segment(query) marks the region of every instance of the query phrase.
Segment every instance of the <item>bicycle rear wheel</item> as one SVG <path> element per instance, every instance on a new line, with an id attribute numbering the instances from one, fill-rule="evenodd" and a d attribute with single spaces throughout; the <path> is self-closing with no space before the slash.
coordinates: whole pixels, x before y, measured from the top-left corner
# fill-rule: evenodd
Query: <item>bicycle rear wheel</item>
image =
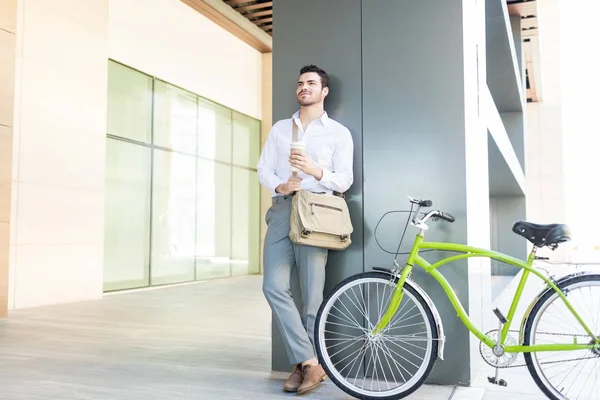
<path id="1" fill-rule="evenodd" d="M 596 350 L 579 350 L 548 352 L 524 353 L 527 366 L 535 382 L 548 398 L 555 400 L 600 399 L 600 349 Z M 570 343 L 593 344 L 593 339 L 585 331 L 555 291 L 548 291 L 535 305 L 525 325 L 524 338 L 524 345 L 545 344 L 566 344 Z M 600 335 L 600 275 L 583 275 L 570 280 L 560 287 L 573 307 L 595 335 Z"/>
<path id="2" fill-rule="evenodd" d="M 350 277 L 335 287 L 322 304 L 316 318 L 315 328 L 315 345 L 320 362 L 331 380 L 340 388 L 350 395 L 363 400 L 380 399 L 399 399 L 409 395 L 421 386 L 430 373 L 438 354 L 438 332 L 432 311 L 418 292 L 408 285 L 404 286 L 404 296 L 398 310 L 382 333 L 374 336 L 371 332 L 387 308 L 397 281 L 387 274 L 378 272 L 369 272 Z"/>

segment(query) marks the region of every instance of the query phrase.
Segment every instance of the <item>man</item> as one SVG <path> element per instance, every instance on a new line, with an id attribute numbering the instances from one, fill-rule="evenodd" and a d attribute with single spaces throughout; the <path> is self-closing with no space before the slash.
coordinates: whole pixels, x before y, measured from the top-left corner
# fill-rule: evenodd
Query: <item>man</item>
<path id="1" fill-rule="evenodd" d="M 349 130 L 329 117 L 324 110 L 324 101 L 329 92 L 329 77 L 325 71 L 314 65 L 302 67 L 297 84 L 296 93 L 300 109 L 292 118 L 278 121 L 271 129 L 258 163 L 258 176 L 262 185 L 269 189 L 272 195 L 272 205 L 266 214 L 267 230 L 264 247 L 264 271 L 263 292 L 272 310 L 281 333 L 288 358 L 295 367 L 284 385 L 284 391 L 295 392 L 300 395 L 314 389 L 327 377 L 315 356 L 314 333 L 315 318 L 323 298 L 328 249 L 294 244 L 289 238 L 292 195 L 300 189 L 332 195 L 334 191 L 344 193 L 353 184 L 353 141 Z M 298 268 L 302 297 L 302 316 L 298 311 L 290 293 L 290 277 L 294 267 Z M 293 127 L 296 123 L 298 130 L 297 141 L 304 143 L 306 149 L 290 151 Z M 292 166 L 299 170 L 296 178 L 292 173 Z"/>

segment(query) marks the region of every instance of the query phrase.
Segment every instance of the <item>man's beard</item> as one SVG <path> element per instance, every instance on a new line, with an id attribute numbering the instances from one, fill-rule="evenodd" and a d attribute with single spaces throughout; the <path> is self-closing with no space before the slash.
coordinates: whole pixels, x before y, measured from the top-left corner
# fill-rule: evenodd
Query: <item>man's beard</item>
<path id="1" fill-rule="evenodd" d="M 303 99 L 301 96 L 297 98 L 298 102 L 300 105 L 305 107 L 313 105 L 320 102 L 320 99 L 310 99 L 312 98 Z"/>

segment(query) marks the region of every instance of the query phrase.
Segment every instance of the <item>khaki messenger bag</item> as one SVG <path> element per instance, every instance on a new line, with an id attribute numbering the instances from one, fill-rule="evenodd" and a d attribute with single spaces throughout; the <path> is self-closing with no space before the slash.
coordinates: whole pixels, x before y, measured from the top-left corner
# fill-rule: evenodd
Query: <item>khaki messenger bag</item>
<path id="1" fill-rule="evenodd" d="M 353 229 L 347 204 L 342 195 L 331 195 L 301 190 L 293 195 L 289 237 L 293 243 L 307 245 L 335 250 L 343 250 L 351 244 L 351 235 Z M 297 124 L 292 120 L 293 130 L 293 142 L 297 140 Z"/>

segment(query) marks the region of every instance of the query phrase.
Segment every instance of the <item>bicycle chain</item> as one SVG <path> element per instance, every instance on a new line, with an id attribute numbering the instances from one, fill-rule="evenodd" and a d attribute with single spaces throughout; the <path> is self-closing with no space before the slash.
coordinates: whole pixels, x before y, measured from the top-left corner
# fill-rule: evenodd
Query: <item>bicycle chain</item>
<path id="1" fill-rule="evenodd" d="M 594 355 L 590 357 L 586 357 L 576 358 L 558 361 L 539 362 L 539 364 L 553 364 L 565 362 L 576 361 L 591 359 L 596 358 L 600 359 L 600 355 Z M 482 353 L 482 347 L 479 345 L 480 355 L 487 364 L 495 368 L 502 369 L 514 368 L 527 366 L 527 363 L 513 365 L 513 364 L 506 366 L 496 366 L 492 365 L 487 361 Z M 587 335 L 560 334 L 557 333 L 543 333 L 545 334 L 555 336 L 565 336 L 574 337 L 572 336 L 589 338 L 589 336 Z M 520 331 L 514 330 L 509 330 L 508 332 L 516 333 L 520 333 Z M 523 353 L 518 353 L 517 358 L 522 354 Z"/>

